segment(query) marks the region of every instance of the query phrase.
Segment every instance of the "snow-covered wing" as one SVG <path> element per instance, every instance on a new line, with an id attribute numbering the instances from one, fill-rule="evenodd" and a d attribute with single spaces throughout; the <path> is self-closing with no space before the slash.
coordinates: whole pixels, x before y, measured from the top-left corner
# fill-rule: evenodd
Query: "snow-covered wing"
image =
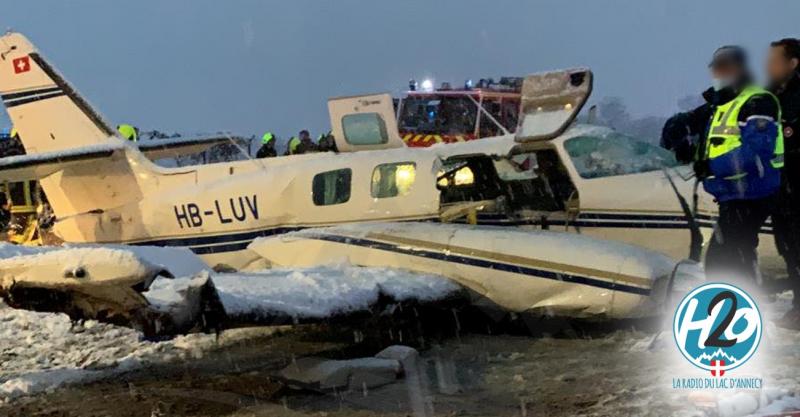
<path id="1" fill-rule="evenodd" d="M 300 268 L 275 268 L 268 270 L 244 273 L 219 273 L 210 276 L 226 314 L 235 321 L 254 324 L 288 318 L 292 320 L 309 321 L 345 316 L 366 311 L 374 307 L 382 300 L 427 303 L 440 301 L 456 296 L 463 288 L 451 280 L 440 276 L 390 268 L 367 268 L 341 264 Z M 158 279 L 145 295 L 151 304 L 164 311 L 179 309 L 185 301 L 184 294 L 194 278 Z"/>
<path id="2" fill-rule="evenodd" d="M 591 93 L 593 84 L 593 76 L 591 71 L 587 69 L 570 69 L 560 71 L 548 72 L 530 75 L 524 79 L 522 91 L 521 114 L 516 135 L 517 142 L 524 143 L 555 138 L 564 132 L 570 125 L 581 110 Z"/>
<path id="3" fill-rule="evenodd" d="M 15 182 L 40 179 L 65 169 L 98 161 L 106 161 L 116 158 L 124 157 L 124 145 L 110 140 L 107 144 L 88 146 L 60 151 L 48 152 L 28 155 L 0 158 L 0 182 Z"/>
<path id="4" fill-rule="evenodd" d="M 213 146 L 222 144 L 239 142 L 243 140 L 243 137 L 220 134 L 203 136 L 145 140 L 137 142 L 138 149 L 146 155 L 149 159 L 153 160 L 194 154 L 202 152 Z"/>

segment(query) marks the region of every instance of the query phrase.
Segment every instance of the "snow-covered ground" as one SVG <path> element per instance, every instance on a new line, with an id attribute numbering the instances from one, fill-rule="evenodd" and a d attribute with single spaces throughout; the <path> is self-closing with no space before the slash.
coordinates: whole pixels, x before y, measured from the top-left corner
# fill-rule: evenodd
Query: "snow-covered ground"
<path id="1" fill-rule="evenodd" d="M 213 340 L 214 336 L 202 335 L 182 336 L 170 341 L 158 343 L 142 341 L 139 333 L 131 329 L 90 321 L 74 327 L 66 315 L 60 314 L 38 313 L 10 308 L 0 303 L 0 400 L 52 389 L 66 383 L 86 382 L 108 377 L 149 364 L 187 358 L 197 354 Z"/>
<path id="2" fill-rule="evenodd" d="M 457 351 L 464 351 L 454 373 L 470 371 L 471 358 L 482 358 L 479 373 L 466 375 L 465 379 L 449 378 L 464 389 L 451 395 L 481 395 L 485 404 L 517 398 L 523 410 L 537 396 L 564 396 L 566 402 L 588 397 L 592 400 L 575 415 L 654 415 L 652 407 L 677 405 L 670 414 L 699 417 L 705 403 L 721 404 L 725 407 L 754 408 L 755 415 L 762 416 L 800 407 L 800 332 L 779 329 L 772 322 L 788 310 L 791 304 L 791 294 L 782 294 L 776 301 L 762 308 L 765 325 L 764 338 L 757 357 L 747 364 L 746 374 L 763 378 L 764 389 L 754 392 L 710 392 L 675 390 L 670 387 L 671 377 L 704 376 L 680 357 L 668 331 L 651 346 L 654 335 L 633 331 L 619 331 L 599 339 L 519 339 L 500 335 L 458 340 L 444 346 L 445 351 L 422 353 L 429 356 L 458 356 Z M 161 342 L 144 341 L 135 330 L 90 321 L 76 326 L 63 315 L 16 311 L 0 304 L 0 401 L 8 401 L 20 396 L 50 391 L 66 384 L 79 384 L 108 378 L 145 367 L 190 360 L 211 354 L 221 346 L 215 336 L 196 334 Z M 399 300 L 414 298 L 424 301 L 441 299 L 459 288 L 445 279 L 384 268 L 360 268 L 347 265 L 336 265 L 303 269 L 278 269 L 260 272 L 210 275 L 226 310 L 234 314 L 281 314 L 301 318 L 317 318 L 360 311 L 369 308 L 383 295 Z M 188 275 L 206 269 L 189 254 L 165 253 L 145 248 L 140 254 L 152 262 L 163 264 Z M 173 280 L 159 279 L 146 296 L 156 305 L 179 302 L 179 292 L 191 281 L 188 277 Z M 38 250 L 0 245 L 0 258 L 31 254 Z M 223 334 L 222 343 L 250 338 L 247 332 L 228 331 Z M 491 346 L 495 354 L 482 353 Z"/>
<path id="3" fill-rule="evenodd" d="M 64 384 L 94 381 L 148 365 L 180 360 L 203 354 L 205 350 L 217 348 L 213 336 L 194 334 L 159 343 L 143 341 L 139 333 L 131 329 L 89 321 L 81 325 L 73 325 L 65 315 L 40 313 L 12 309 L 0 303 L 0 400 L 52 389 Z M 366 310 L 377 302 L 381 295 L 400 301 L 415 299 L 422 301 L 441 299 L 460 288 L 446 279 L 381 268 L 361 268 L 345 265 L 339 265 L 296 270 L 279 269 L 245 274 L 212 274 L 212 280 L 228 313 L 234 315 L 281 315 L 300 318 L 320 318 Z M 181 293 L 192 279 L 188 277 L 157 280 L 146 295 L 152 304 L 164 306 L 182 302 Z M 5 246 L 5 254 L 30 255 L 40 251 Z M 192 267 L 192 262 L 180 261 L 184 269 Z M 153 260 L 154 254 L 148 254 L 148 259 Z"/>

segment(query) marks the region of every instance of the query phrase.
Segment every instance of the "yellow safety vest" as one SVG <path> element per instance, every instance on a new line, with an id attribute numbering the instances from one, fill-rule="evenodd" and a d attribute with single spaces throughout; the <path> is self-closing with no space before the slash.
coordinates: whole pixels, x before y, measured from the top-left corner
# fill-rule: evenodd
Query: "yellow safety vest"
<path id="1" fill-rule="evenodd" d="M 741 134 L 738 119 L 742 107 L 752 97 L 758 95 L 768 95 L 774 99 L 779 109 L 777 123 L 777 135 L 774 156 L 771 162 L 772 167 L 778 169 L 782 168 L 784 164 L 784 141 L 783 130 L 780 122 L 781 118 L 779 101 L 773 94 L 762 88 L 755 86 L 751 86 L 746 88 L 734 99 L 716 108 L 706 140 L 706 152 L 705 157 L 710 160 L 726 154 L 741 146 Z"/>

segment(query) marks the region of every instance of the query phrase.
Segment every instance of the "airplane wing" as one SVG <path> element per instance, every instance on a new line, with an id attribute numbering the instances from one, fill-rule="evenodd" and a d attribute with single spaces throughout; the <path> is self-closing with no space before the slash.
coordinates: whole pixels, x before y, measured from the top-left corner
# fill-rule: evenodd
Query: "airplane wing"
<path id="1" fill-rule="evenodd" d="M 387 304 L 402 303 L 434 304 L 447 302 L 460 303 L 467 299 L 462 286 L 444 277 L 392 268 L 362 267 L 346 265 L 326 265 L 301 268 L 278 268 L 249 272 L 202 274 L 191 277 L 156 280 L 144 295 L 152 305 L 161 311 L 178 312 L 198 302 L 184 295 L 203 285 L 212 286 L 225 312 L 230 326 L 263 324 L 267 325 L 309 323 L 335 318 L 345 318 L 366 313 L 375 309 L 382 312 Z"/>
<path id="2" fill-rule="evenodd" d="M 145 154 L 148 159 L 155 160 L 199 153 L 217 145 L 243 142 L 245 139 L 240 136 L 235 136 L 223 134 L 215 134 L 202 136 L 144 140 L 137 142 L 138 149 Z"/>
<path id="3" fill-rule="evenodd" d="M 0 182 L 16 182 L 43 178 L 62 170 L 79 165 L 85 165 L 87 161 L 100 160 L 106 161 L 117 155 L 121 156 L 124 152 L 124 144 L 110 142 L 106 144 L 87 146 L 65 150 L 10 157 L 0 158 Z"/>

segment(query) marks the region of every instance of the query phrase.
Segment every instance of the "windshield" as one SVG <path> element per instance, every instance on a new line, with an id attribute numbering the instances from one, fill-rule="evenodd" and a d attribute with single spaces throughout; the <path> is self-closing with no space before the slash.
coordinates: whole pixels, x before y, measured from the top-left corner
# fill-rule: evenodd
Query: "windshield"
<path id="1" fill-rule="evenodd" d="M 477 107 L 467 96 L 453 97 L 444 97 L 431 95 L 423 97 L 410 97 L 404 100 L 400 120 L 400 131 L 433 134 L 469 134 L 474 132 L 477 114 Z"/>
<path id="2" fill-rule="evenodd" d="M 597 178 L 648 172 L 679 165 L 672 153 L 662 148 L 616 132 L 611 132 L 606 134 L 581 136 L 565 141 L 564 146 L 580 176 L 584 178 Z"/>

